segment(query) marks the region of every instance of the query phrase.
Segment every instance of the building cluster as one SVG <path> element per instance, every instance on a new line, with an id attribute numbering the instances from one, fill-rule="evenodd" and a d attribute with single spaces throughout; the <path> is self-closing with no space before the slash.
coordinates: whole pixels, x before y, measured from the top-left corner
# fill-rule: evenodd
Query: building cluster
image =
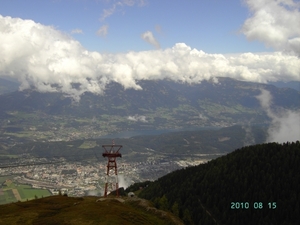
<path id="1" fill-rule="evenodd" d="M 67 161 L 62 158 L 55 162 L 49 161 L 46 159 L 37 159 L 26 156 L 28 157 L 23 157 L 17 162 L 19 166 L 11 167 L 11 166 L 0 168 L 0 172 L 1 176 L 13 176 L 15 182 L 22 184 L 26 184 L 30 185 L 34 188 L 41 188 L 50 190 L 52 194 L 65 193 L 71 196 L 98 195 L 103 195 L 103 190 L 106 178 L 107 161 L 103 160 L 102 162 L 71 162 Z M 147 180 L 154 180 L 168 173 L 186 166 L 192 165 L 196 164 L 189 160 L 187 161 L 180 160 L 176 161 L 168 160 L 161 158 L 149 157 L 149 159 L 143 162 L 128 162 L 123 160 L 118 163 L 118 167 L 119 187 L 127 187 L 135 182 L 139 182 Z"/>

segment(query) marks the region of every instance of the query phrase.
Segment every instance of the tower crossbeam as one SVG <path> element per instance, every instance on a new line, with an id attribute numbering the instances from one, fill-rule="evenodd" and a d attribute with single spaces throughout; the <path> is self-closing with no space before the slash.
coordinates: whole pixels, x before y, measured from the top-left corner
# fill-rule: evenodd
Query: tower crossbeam
<path id="1" fill-rule="evenodd" d="M 122 157 L 121 153 L 119 153 L 119 152 L 122 147 L 122 145 L 116 145 L 115 146 L 114 141 L 112 145 L 102 145 L 105 151 L 104 152 L 102 155 L 104 157 L 108 158 L 106 174 L 106 180 L 105 184 L 104 197 L 107 197 L 107 194 L 110 192 L 115 190 L 116 192 L 116 196 L 119 196 L 118 189 L 119 189 L 118 182 L 118 176 L 117 163 L 116 158 L 118 157 Z M 114 176 L 115 180 L 112 179 Z"/>

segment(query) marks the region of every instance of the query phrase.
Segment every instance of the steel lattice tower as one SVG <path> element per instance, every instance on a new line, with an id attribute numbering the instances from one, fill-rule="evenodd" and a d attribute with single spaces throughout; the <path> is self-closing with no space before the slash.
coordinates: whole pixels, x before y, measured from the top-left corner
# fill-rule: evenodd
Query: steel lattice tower
<path id="1" fill-rule="evenodd" d="M 117 165 L 116 158 L 118 157 L 122 157 L 122 156 L 119 152 L 122 147 L 122 145 L 115 145 L 113 141 L 112 145 L 102 145 L 105 151 L 102 155 L 103 157 L 107 157 L 108 159 L 106 174 L 106 180 L 104 193 L 104 197 L 107 197 L 107 193 L 115 190 L 116 192 L 116 196 L 119 196 L 118 189 L 119 189 L 118 180 Z"/>

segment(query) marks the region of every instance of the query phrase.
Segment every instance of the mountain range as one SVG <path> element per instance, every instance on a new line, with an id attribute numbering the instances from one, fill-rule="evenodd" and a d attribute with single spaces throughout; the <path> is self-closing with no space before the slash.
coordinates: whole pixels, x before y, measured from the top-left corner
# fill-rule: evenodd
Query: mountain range
<path id="1" fill-rule="evenodd" d="M 79 101 L 61 93 L 42 93 L 32 90 L 16 91 L 0 95 L 0 102 L 1 134 L 16 137 L 16 132 L 21 137 L 26 139 L 44 140 L 59 139 L 66 140 L 84 138 L 95 138 L 111 133 L 130 130 L 186 129 L 204 127 L 224 127 L 239 124 L 268 124 L 271 120 L 257 98 L 264 90 L 268 91 L 272 97 L 271 109 L 277 111 L 281 109 L 296 110 L 300 109 L 300 92 L 290 88 L 279 88 L 273 85 L 239 81 L 228 78 L 218 78 L 218 82 L 210 81 L 204 81 L 198 84 L 177 83 L 169 80 L 151 81 L 141 81 L 139 84 L 144 90 L 125 89 L 117 83 L 111 83 L 107 86 L 104 94 L 96 95 L 89 93 L 83 94 Z M 67 135 L 73 132 L 73 136 Z"/>
<path id="2" fill-rule="evenodd" d="M 247 82 L 239 81 L 228 78 L 219 78 L 217 83 L 210 81 L 204 81 L 198 84 L 177 83 L 165 80 L 159 81 L 142 81 L 138 84 L 143 87 L 143 90 L 125 89 L 117 83 L 112 83 L 108 85 L 103 95 L 96 95 L 89 93 L 85 93 L 78 102 L 74 102 L 72 98 L 59 93 L 43 93 L 30 90 L 18 91 L 2 95 L 0 95 L 1 111 L 9 111 L 16 110 L 28 112 L 40 111 L 48 114 L 57 115 L 67 113 L 70 115 L 87 117 L 109 113 L 115 115 L 147 114 L 148 111 L 153 112 L 161 108 L 168 108 L 179 111 L 181 107 L 187 106 L 186 110 L 193 109 L 203 113 L 213 107 L 220 108 L 221 113 L 226 113 L 229 107 L 237 113 L 241 113 L 247 109 L 256 109 L 260 107 L 259 101 L 255 98 L 260 94 L 260 90 L 264 89 L 269 91 L 273 97 L 273 104 L 280 107 L 289 108 L 299 108 L 299 92 L 293 89 L 287 88 L 278 88 L 272 85 Z"/>

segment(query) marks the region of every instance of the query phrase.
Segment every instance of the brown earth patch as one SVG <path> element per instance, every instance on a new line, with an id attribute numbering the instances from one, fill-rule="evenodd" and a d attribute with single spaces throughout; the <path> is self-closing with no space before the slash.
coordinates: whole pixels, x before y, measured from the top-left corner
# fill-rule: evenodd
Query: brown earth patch
<path id="1" fill-rule="evenodd" d="M 12 191 L 15 197 L 18 201 L 21 201 L 21 197 L 17 189 L 12 189 Z"/>

